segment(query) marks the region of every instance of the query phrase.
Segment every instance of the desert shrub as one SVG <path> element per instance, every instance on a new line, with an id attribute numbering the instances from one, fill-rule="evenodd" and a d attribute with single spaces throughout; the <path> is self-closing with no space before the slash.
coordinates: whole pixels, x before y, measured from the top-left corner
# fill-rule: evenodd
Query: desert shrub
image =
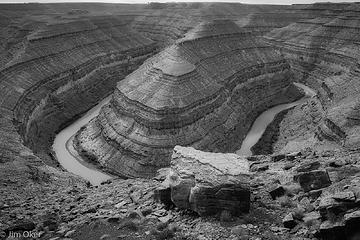
<path id="1" fill-rule="evenodd" d="M 230 212 L 226 210 L 223 210 L 220 215 L 220 221 L 223 222 L 230 222 L 232 220 L 232 216 Z"/>
<path id="2" fill-rule="evenodd" d="M 138 224 L 133 221 L 129 220 L 127 220 L 123 221 L 121 224 L 120 222 L 119 229 L 127 229 L 135 232 L 139 230 L 137 229 L 139 229 Z"/>
<path id="3" fill-rule="evenodd" d="M 177 232 L 177 228 L 176 226 L 171 224 L 172 225 L 164 224 L 158 224 L 156 228 L 157 229 L 153 229 L 149 232 L 155 237 L 156 240 L 161 240 L 172 239 L 175 235 L 176 230 Z"/>
<path id="4" fill-rule="evenodd" d="M 310 212 L 314 210 L 314 206 L 313 206 L 308 198 L 303 198 L 300 202 L 301 207 L 304 208 L 305 212 Z"/>
<path id="5" fill-rule="evenodd" d="M 300 186 L 301 185 L 295 184 L 289 184 L 284 186 L 285 192 L 286 195 L 291 197 L 292 196 L 296 195 L 297 194 L 302 190 Z"/>
<path id="6" fill-rule="evenodd" d="M 277 199 L 277 200 L 279 203 L 281 207 L 285 207 L 290 208 L 295 207 L 295 205 L 291 199 L 289 198 L 291 197 L 284 195 L 286 196 L 282 196 Z"/>
<path id="7" fill-rule="evenodd" d="M 326 215 L 326 217 L 331 223 L 335 223 L 337 221 L 338 217 L 335 213 L 328 211 Z"/>
<path id="8" fill-rule="evenodd" d="M 302 220 L 302 219 L 304 216 L 304 209 L 302 208 L 296 208 L 293 213 L 293 217 L 298 220 Z"/>
<path id="9" fill-rule="evenodd" d="M 304 221 L 305 226 L 309 229 L 312 230 L 317 230 L 320 226 L 321 222 L 319 220 L 315 219 L 311 219 Z"/>
<path id="10" fill-rule="evenodd" d="M 161 231 L 167 228 L 168 227 L 168 223 L 164 223 L 160 222 L 162 223 L 157 224 L 156 229 L 160 231 Z"/>
<path id="11" fill-rule="evenodd" d="M 175 236 L 175 232 L 169 229 L 164 229 L 163 231 L 159 231 L 157 235 L 155 235 L 156 240 L 164 240 L 173 238 Z"/>
<path id="12" fill-rule="evenodd" d="M 253 212 L 248 213 L 250 214 L 242 215 L 240 218 L 240 222 L 243 224 L 252 224 L 256 223 L 258 219 L 256 218 L 259 218 L 255 215 L 254 214 Z"/>
<path id="13" fill-rule="evenodd" d="M 30 165 L 27 165 L 28 169 L 27 172 L 30 176 L 29 178 L 36 182 L 49 182 L 50 180 L 50 175 L 47 173 L 38 168 L 38 167 Z"/>

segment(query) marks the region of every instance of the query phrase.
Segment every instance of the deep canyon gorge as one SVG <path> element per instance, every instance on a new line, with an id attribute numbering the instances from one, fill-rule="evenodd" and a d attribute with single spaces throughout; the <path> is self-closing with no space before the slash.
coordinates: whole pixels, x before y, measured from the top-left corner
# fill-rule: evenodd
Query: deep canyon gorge
<path id="1" fill-rule="evenodd" d="M 0 4 L 0 216 L 0 232 L 32 230 L 40 232 L 44 239 L 241 239 L 360 239 L 356 227 L 360 222 L 360 156 L 358 148 L 360 141 L 360 3 L 324 3 L 289 5 L 251 5 L 236 3 L 158 3 L 136 4 L 74 3 L 30 4 Z M 73 128 L 73 135 L 64 137 L 72 140 L 60 146 L 93 168 L 104 170 L 104 183 L 93 186 L 82 178 L 65 170 L 55 152 L 58 137 L 66 127 Z M 316 94 L 278 113 L 252 148 L 253 156 L 236 154 L 255 121 L 265 111 L 279 105 L 293 103 L 303 98 L 305 91 L 293 84 L 300 83 L 314 90 Z M 90 118 L 87 112 L 107 97 L 107 101 Z M 77 126 L 71 125 L 82 116 L 84 120 Z"/>

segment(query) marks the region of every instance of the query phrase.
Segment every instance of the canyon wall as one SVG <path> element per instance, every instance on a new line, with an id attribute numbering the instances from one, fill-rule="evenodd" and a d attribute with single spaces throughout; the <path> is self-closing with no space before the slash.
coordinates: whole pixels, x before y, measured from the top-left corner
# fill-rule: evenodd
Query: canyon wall
<path id="1" fill-rule="evenodd" d="M 310 147 L 321 144 L 320 140 L 335 142 L 339 148 L 345 147 L 353 149 L 358 147 L 359 139 L 359 123 L 357 119 L 359 86 L 360 82 L 360 47 L 359 43 L 360 35 L 360 4 L 343 4 L 315 4 L 306 10 L 319 13 L 317 17 L 309 20 L 299 21 L 281 29 L 275 29 L 265 36 L 269 43 L 281 50 L 294 72 L 295 79 L 317 90 L 318 97 L 313 101 L 309 107 L 303 109 L 315 109 L 321 120 L 316 117 L 310 130 L 313 134 L 300 134 L 294 133 L 290 134 L 287 130 L 290 126 L 294 127 L 302 123 L 290 116 L 283 121 L 280 137 L 283 147 L 291 141 L 305 141 L 310 140 L 314 143 Z M 303 115 L 302 110 L 298 107 L 294 114 Z M 314 135 L 318 141 L 313 141 Z M 281 145 L 276 147 L 281 150 Z"/>
<path id="2" fill-rule="evenodd" d="M 301 10 L 293 7 L 276 5 L 250 5 L 234 3 L 165 3 L 161 4 L 150 4 L 137 13 L 133 12 L 134 18 L 131 27 L 142 33 L 146 36 L 156 41 L 162 42 L 167 45 L 177 39 L 183 37 L 186 32 L 198 24 L 203 21 L 209 21 L 219 19 L 227 19 L 235 21 L 239 26 L 249 28 L 249 30 L 262 34 L 275 28 L 279 28 L 287 25 L 297 20 L 304 19 L 305 16 Z"/>
<path id="3" fill-rule="evenodd" d="M 131 5 L 127 4 L 79 3 L 35 4 L 2 4 L 0 11 L 0 76 L 2 88 L 2 116 L 6 117 L 7 126 L 3 130 L 11 128 L 17 143 L 27 145 L 50 164 L 49 147 L 56 132 L 112 91 L 116 83 L 132 71 L 156 51 L 157 46 L 165 46 L 181 37 L 191 28 L 203 20 L 228 18 L 236 21 L 252 13 L 264 13 L 278 9 L 279 15 L 287 14 L 287 6 L 262 6 L 235 4 L 202 3 L 168 4 L 157 6 L 150 4 Z M 283 25 L 272 24 L 272 28 Z"/>
<path id="4" fill-rule="evenodd" d="M 156 43 L 130 30 L 126 26 L 129 20 L 112 17 L 95 17 L 87 20 L 49 24 L 27 36 L 21 51 L 16 54 L 0 71 L 2 103 L 1 102 L 2 117 L 6 117 L 24 139 L 24 143 L 28 146 L 38 155 L 44 159 L 48 158 L 47 152 L 55 132 L 71 120 L 94 105 L 112 91 L 117 81 L 123 78 L 156 51 Z"/>
<path id="5" fill-rule="evenodd" d="M 158 51 L 158 46 L 164 47 L 175 44 L 164 52 L 181 56 L 194 65 L 205 79 L 212 79 L 218 85 L 211 87 L 222 93 L 215 99 L 209 98 L 210 94 L 202 100 L 201 106 L 195 106 L 185 102 L 184 105 L 199 108 L 201 113 L 190 115 L 180 123 L 167 120 L 166 124 L 177 127 L 199 121 L 213 111 L 226 103 L 237 111 L 234 101 L 242 96 L 240 101 L 245 101 L 243 96 L 250 92 L 237 83 L 262 76 L 267 79 L 277 79 L 279 74 L 290 77 L 288 60 L 297 80 L 306 75 L 314 57 L 294 61 L 300 53 L 287 50 L 289 43 L 283 44 L 282 37 L 295 38 L 292 28 L 302 28 L 305 24 L 325 27 L 327 19 L 339 18 L 340 24 L 353 34 L 338 44 L 338 49 L 332 55 L 341 53 L 340 46 L 352 42 L 356 51 L 356 27 L 341 22 L 357 21 L 356 4 L 327 4 L 282 6 L 260 5 L 249 5 L 229 3 L 144 4 L 137 5 L 123 4 L 60 3 L 62 4 L 3 4 L 0 10 L 0 66 L 2 139 L 1 144 L 3 161 L 11 161 L 23 151 L 30 153 L 34 152 L 49 164 L 55 163 L 49 154 L 52 139 L 55 133 L 111 92 L 119 81 L 139 66 L 146 59 Z M 233 151 L 242 140 L 242 136 L 234 133 L 245 131 L 252 120 L 259 112 L 276 103 L 271 102 L 265 106 L 244 104 L 244 111 L 250 114 L 239 117 L 234 113 L 224 129 L 217 126 L 210 137 L 205 137 L 203 141 L 193 142 L 183 139 L 180 143 L 196 146 L 204 150 L 223 151 Z M 213 52 L 203 46 L 215 44 L 216 40 L 205 35 L 200 37 L 190 36 L 176 43 L 187 32 L 201 22 L 214 19 L 230 19 L 243 29 L 240 39 L 244 46 L 238 46 L 232 43 L 213 57 L 204 53 L 200 58 L 193 55 L 199 50 Z M 348 130 L 329 116 L 317 133 L 325 138 L 341 140 Z M 327 105 L 324 96 L 341 96 L 334 93 L 333 87 L 326 83 L 318 86 L 309 80 L 309 84 L 323 92 L 319 106 Z M 149 121 L 157 112 L 145 117 L 148 108 L 142 110 L 142 120 L 137 120 L 151 129 L 145 136 L 152 135 L 154 130 L 159 123 Z M 345 126 L 351 129 L 356 126 L 358 105 L 352 103 Z M 248 99 L 255 102 L 259 89 L 267 89 L 254 80 L 253 96 Z M 234 35 L 227 36 L 226 31 L 219 35 L 217 40 L 233 42 Z M 249 54 L 233 61 L 243 64 L 243 68 L 232 65 L 232 59 L 241 54 Z M 265 44 L 256 38 L 271 31 Z M 356 77 L 358 67 L 352 67 L 348 78 Z M 286 60 L 272 50 L 267 50 L 275 47 L 280 48 Z M 256 60 L 261 55 L 261 60 L 252 68 L 246 64 Z M 354 58 L 355 50 L 347 50 L 346 56 Z M 111 110 L 124 107 L 112 101 Z M 338 17 L 340 11 L 348 8 L 348 15 Z M 269 55 L 282 60 L 276 65 Z M 230 121 L 246 122 L 242 127 Z M 282 89 L 285 85 L 274 86 L 274 89 Z M 120 96 L 121 90 L 116 90 L 114 94 Z M 304 48 L 302 56 L 306 54 L 308 48 Z M 300 30 L 299 35 L 309 30 Z M 339 69 L 336 74 L 344 75 Z M 170 145 L 161 150 L 166 152 Z M 151 159 L 152 153 L 145 153 Z M 134 159 L 139 159 L 139 155 L 134 155 Z M 271 64 L 268 70 L 268 57 Z M 225 64 L 226 57 L 231 60 Z M 178 112 L 171 115 L 178 117 Z M 211 101 L 209 106 L 204 103 Z"/>
<path id="6" fill-rule="evenodd" d="M 147 61 L 137 70 L 118 83 L 110 103 L 103 107 L 98 117 L 77 133 L 75 145 L 81 155 L 87 156 L 120 175 L 128 177 L 151 177 L 159 167 L 168 166 L 171 152 L 175 145 L 192 146 L 202 150 L 220 152 L 233 152 L 240 147 L 242 141 L 255 118 L 264 110 L 274 105 L 294 100 L 300 96 L 296 89 L 289 87 L 292 76 L 289 65 L 280 54 L 254 36 L 251 32 L 243 30 L 230 20 L 216 20 L 202 23 L 187 33 L 186 36 Z"/>

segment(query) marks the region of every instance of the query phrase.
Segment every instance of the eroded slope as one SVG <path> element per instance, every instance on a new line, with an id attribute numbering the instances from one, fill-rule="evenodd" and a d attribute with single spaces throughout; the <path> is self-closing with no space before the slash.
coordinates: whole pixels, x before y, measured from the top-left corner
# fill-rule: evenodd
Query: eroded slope
<path id="1" fill-rule="evenodd" d="M 317 90 L 318 98 L 309 103 L 306 107 L 295 109 L 294 117 L 288 116 L 280 126 L 282 135 L 279 140 L 278 151 L 289 142 L 288 150 L 323 145 L 319 140 L 328 140 L 337 143 L 338 147 L 357 148 L 359 141 L 359 129 L 357 120 L 359 85 L 359 56 L 360 52 L 359 39 L 360 27 L 359 8 L 358 4 L 317 4 L 308 10 L 328 9 L 327 13 L 316 18 L 291 24 L 285 28 L 274 30 L 266 36 L 270 43 L 279 48 L 288 60 L 295 73 L 296 79 L 305 83 Z M 302 130 L 290 132 L 288 126 L 298 126 Z M 294 149 L 290 146 L 293 139 Z M 310 118 L 310 125 L 305 122 Z M 334 147 L 331 143 L 328 148 Z M 308 130 L 306 126 L 311 126 Z M 303 144 L 307 142 L 312 144 Z"/>
<path id="2" fill-rule="evenodd" d="M 194 28 L 185 37 L 144 63 L 141 67 L 118 84 L 110 104 L 104 107 L 98 117 L 78 133 L 75 144 L 81 154 L 90 156 L 104 166 L 120 175 L 134 177 L 148 177 L 153 175 L 158 168 L 168 165 L 172 150 L 175 145 L 189 146 L 208 151 L 233 152 L 237 149 L 256 116 L 270 106 L 296 99 L 300 95 L 285 93 L 290 83 L 291 73 L 288 65 L 281 55 L 262 42 L 253 37 L 251 33 L 240 29 L 234 22 L 227 20 L 218 20 L 203 23 Z"/>

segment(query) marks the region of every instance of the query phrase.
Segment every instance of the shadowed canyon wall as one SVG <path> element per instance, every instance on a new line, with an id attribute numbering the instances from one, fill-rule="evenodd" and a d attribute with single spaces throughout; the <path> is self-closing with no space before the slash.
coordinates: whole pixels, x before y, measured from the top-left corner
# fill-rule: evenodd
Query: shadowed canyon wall
<path id="1" fill-rule="evenodd" d="M 77 21 L 54 24 L 50 24 L 27 36 L 27 40 L 21 52 L 1 70 L 2 95 L 5 99 L 2 103 L 2 108 L 14 112 L 13 122 L 24 139 L 25 144 L 41 155 L 51 145 L 51 141 L 55 131 L 72 119 L 92 106 L 112 91 L 116 83 L 139 65 L 156 50 L 156 43 L 126 28 L 127 21 L 117 18 L 97 17 L 86 21 Z"/>
<path id="2" fill-rule="evenodd" d="M 85 111 L 112 91 L 116 83 L 140 65 L 142 61 L 157 51 L 157 47 L 174 41 L 195 25 L 204 19 L 223 18 L 237 19 L 251 12 L 271 11 L 273 7 L 232 4 L 179 4 L 162 6 L 121 4 L 79 3 L 35 4 L 2 4 L 0 11 L 0 80 L 2 95 L 1 118 L 4 123 L 2 136 L 11 136 L 11 141 L 1 141 L 5 161 L 12 159 L 7 152 L 19 153 L 12 147 L 25 144 L 34 150 L 37 155 L 49 160 L 48 150 L 52 138 L 56 132 L 74 118 Z"/>
<path id="3" fill-rule="evenodd" d="M 317 90 L 318 98 L 313 100 L 307 107 L 297 108 L 290 112 L 305 120 L 304 116 L 314 116 L 311 129 L 303 128 L 307 121 L 299 121 L 289 115 L 280 126 L 280 140 L 281 144 L 277 146 L 278 151 L 290 142 L 314 142 L 306 147 L 312 147 L 319 144 L 319 140 L 335 142 L 340 147 L 356 149 L 359 143 L 359 125 L 358 116 L 360 73 L 360 47 L 359 43 L 360 37 L 360 4 L 315 4 L 308 9 L 314 12 L 321 12 L 318 17 L 309 20 L 299 21 L 283 28 L 274 30 L 265 36 L 269 43 L 279 48 L 289 62 L 294 72 L 295 80 L 302 82 Z M 298 126 L 304 130 L 291 132 L 287 130 L 291 126 Z"/>
<path id="4" fill-rule="evenodd" d="M 227 3 L 148 4 L 141 5 L 89 3 L 63 3 L 58 4 L 2 4 L 0 11 L 0 33 L 1 135 L 1 162 L 10 162 L 16 159 L 29 162 L 29 157 L 39 162 L 35 153 L 49 164 L 55 163 L 49 154 L 52 139 L 55 133 L 107 95 L 112 92 L 118 82 L 141 65 L 143 61 L 159 51 L 159 47 L 167 49 L 158 56 L 184 59 L 195 67 L 195 72 L 165 76 L 165 81 L 183 81 L 201 76 L 205 79 L 214 79 L 209 87 L 218 94 L 199 95 L 194 101 L 187 97 L 166 110 L 176 108 L 166 119 L 163 109 L 154 109 L 145 102 L 139 104 L 125 94 L 122 88 L 128 84 L 119 83 L 115 91 L 114 99 L 89 126 L 103 118 L 102 123 L 112 126 L 105 117 L 128 114 L 129 120 L 135 117 L 128 112 L 132 109 L 139 109 L 137 122 L 147 143 L 131 142 L 126 148 L 116 140 L 111 141 L 109 149 L 124 149 L 139 166 L 129 166 L 127 172 L 145 167 L 139 158 L 152 159 L 155 155 L 151 146 L 149 151 L 141 147 L 165 135 L 164 141 L 169 141 L 168 135 L 176 136 L 170 144 L 159 144 L 158 153 L 164 157 L 173 144 L 178 143 L 214 151 L 233 151 L 240 143 L 252 120 L 262 111 L 277 102 L 270 102 L 264 105 L 255 103 L 260 92 L 270 87 L 258 85 L 267 81 L 278 82 L 273 87 L 274 94 L 268 100 L 277 95 L 276 89 L 286 88 L 290 77 L 305 82 L 319 91 L 319 100 L 314 105 L 314 111 L 321 116 L 321 124 L 313 123 L 317 137 L 344 142 L 350 146 L 356 145 L 356 133 L 348 134 L 357 128 L 358 103 L 349 99 L 355 98 L 358 74 L 358 29 L 357 4 L 328 4 L 277 6 L 250 5 Z M 175 42 L 188 32 L 197 33 L 192 28 L 202 22 L 207 22 L 216 19 L 230 19 L 242 28 L 241 33 L 231 34 L 222 33 L 216 37 L 187 35 L 182 41 Z M 201 133 L 194 129 L 222 110 L 230 120 L 218 119 Z M 223 40 L 227 49 L 216 50 L 203 46 L 215 44 Z M 238 116 L 234 113 L 241 104 L 247 115 Z M 162 72 L 143 70 L 148 62 L 140 70 L 154 77 Z M 243 104 L 251 87 L 251 93 L 247 100 L 252 100 L 252 104 Z M 167 163 L 162 160 L 153 165 L 154 169 Z M 165 63 L 160 69 L 173 72 Z M 133 148 L 142 149 L 140 154 L 134 154 Z M 293 124 L 290 119 L 285 117 L 284 124 Z M 330 39 L 319 47 L 320 39 Z M 199 86 L 188 87 L 199 93 Z M 249 89 L 243 86 L 241 82 L 249 82 Z M 182 134 L 189 135 L 189 139 L 177 137 Z M 259 40 L 266 33 L 266 42 Z M 279 133 L 279 142 L 286 143 Z M 107 132 L 112 138 L 118 134 Z M 263 77 L 266 81 L 252 80 Z M 118 100 L 127 99 L 126 105 Z M 158 106 L 166 107 L 168 103 L 162 103 Z M 336 109 L 341 109 L 344 113 L 338 114 Z M 125 138 L 133 131 L 128 129 Z M 281 53 L 274 51 L 274 47 L 280 49 Z M 165 129 L 158 128 L 164 123 Z M 181 121 L 173 121 L 180 116 Z M 150 174 L 151 169 L 142 174 Z"/>
<path id="5" fill-rule="evenodd" d="M 294 100 L 301 95 L 289 86 L 292 76 L 290 67 L 280 54 L 248 32 L 243 30 L 230 20 L 216 20 L 202 23 L 190 31 L 186 36 L 147 61 L 137 70 L 118 83 L 111 102 L 103 107 L 99 115 L 77 134 L 75 144 L 79 152 L 96 160 L 106 167 L 121 175 L 129 177 L 151 177 L 157 169 L 168 165 L 172 150 L 175 145 L 190 146 L 203 150 L 221 152 L 232 152 L 239 148 L 244 137 L 258 114 L 273 105 Z"/>

